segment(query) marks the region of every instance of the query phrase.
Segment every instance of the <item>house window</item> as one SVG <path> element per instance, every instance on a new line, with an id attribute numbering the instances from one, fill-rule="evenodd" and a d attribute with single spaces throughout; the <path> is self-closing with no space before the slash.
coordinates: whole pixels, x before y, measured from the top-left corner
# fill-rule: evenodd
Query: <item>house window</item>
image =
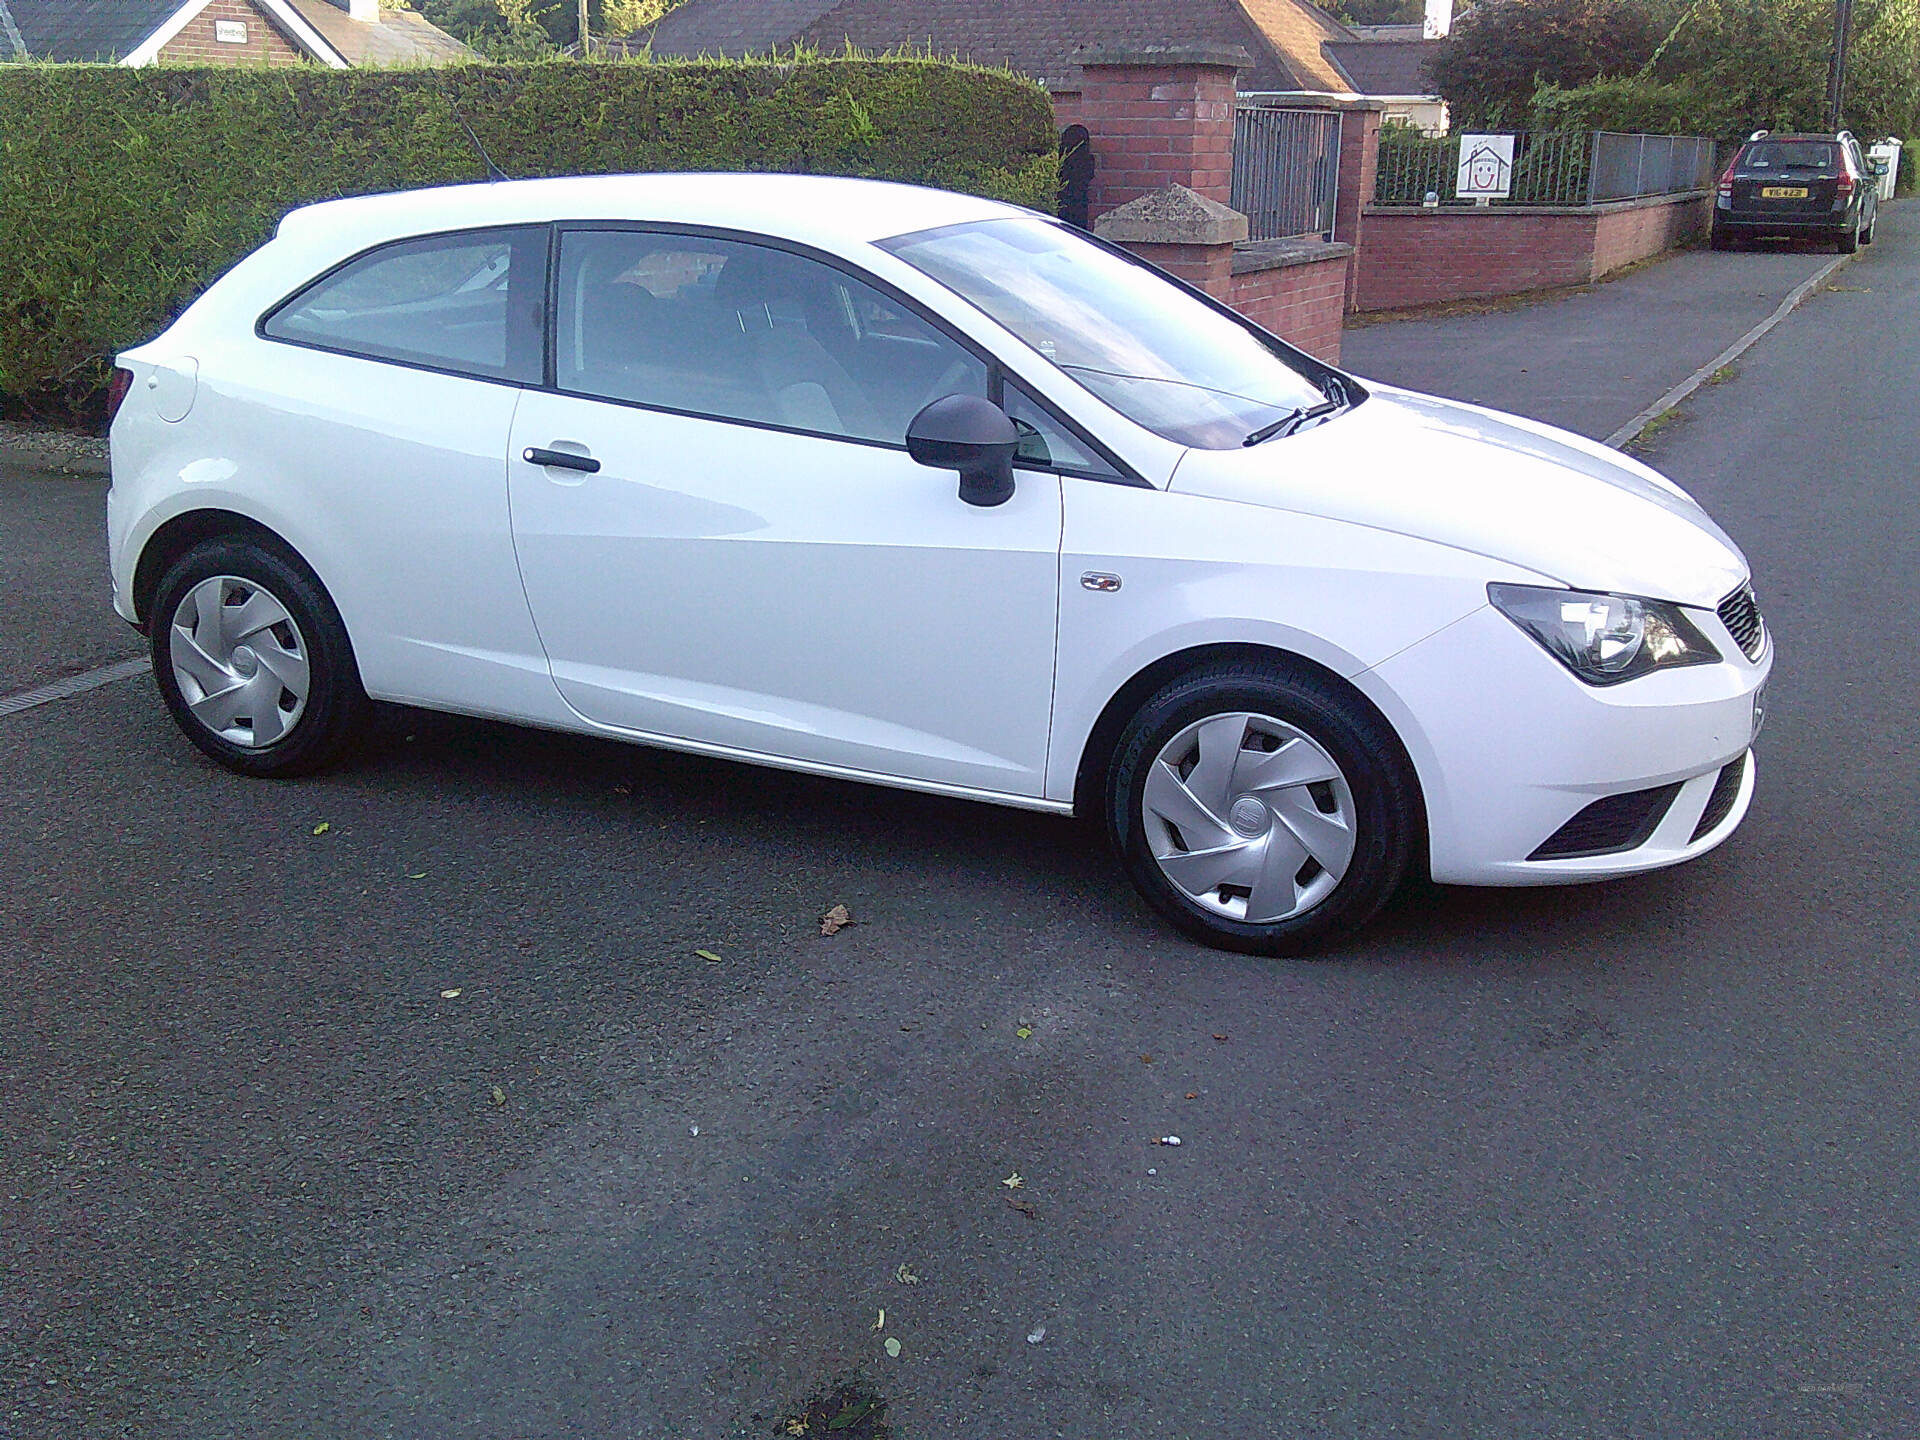
<path id="1" fill-rule="evenodd" d="M 215 38 L 218 43 L 246 45 L 248 38 L 246 21 L 221 19 L 214 22 Z"/>

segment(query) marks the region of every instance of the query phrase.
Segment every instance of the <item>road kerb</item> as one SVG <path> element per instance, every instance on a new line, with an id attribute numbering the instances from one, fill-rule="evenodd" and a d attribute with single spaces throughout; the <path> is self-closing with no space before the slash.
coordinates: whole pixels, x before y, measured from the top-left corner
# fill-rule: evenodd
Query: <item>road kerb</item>
<path id="1" fill-rule="evenodd" d="M 1736 360 L 1782 321 L 1807 298 L 1857 256 L 1840 254 L 1788 294 L 1772 314 L 1754 326 L 1714 358 L 1708 361 L 1605 438 L 1603 443 L 1617 450 L 1637 438 L 1654 419 L 1682 403 L 1713 375 Z"/>

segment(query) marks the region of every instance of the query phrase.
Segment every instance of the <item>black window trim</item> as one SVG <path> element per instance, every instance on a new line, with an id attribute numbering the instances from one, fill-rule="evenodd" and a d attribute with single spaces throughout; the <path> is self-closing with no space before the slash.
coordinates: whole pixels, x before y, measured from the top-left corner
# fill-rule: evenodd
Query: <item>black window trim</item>
<path id="1" fill-rule="evenodd" d="M 843 257 L 797 241 L 758 232 L 687 222 L 598 219 L 555 221 L 547 271 L 545 382 L 540 388 L 554 394 L 606 404 L 907 453 L 905 444 L 601 395 L 561 388 L 557 383 L 559 255 L 563 235 L 572 232 L 620 232 L 711 239 L 778 250 L 820 263 L 873 289 L 920 320 L 984 366 L 988 380 L 988 400 L 1003 406 L 1007 369 L 995 355 L 912 296 Z M 1063 429 L 1087 445 L 1113 468 L 1111 475 L 1075 467 L 1016 461 L 1016 468 L 1137 488 L 1156 488 L 1109 448 L 1024 385 L 1021 391 Z"/>
<path id="2" fill-rule="evenodd" d="M 284 310 L 345 269 L 381 251 L 401 245 L 473 235 L 528 233 L 551 227 L 544 221 L 469 226 L 391 237 L 366 246 L 300 283 L 258 315 L 253 328 L 255 336 L 262 341 L 370 362 L 524 390 L 545 388 L 538 382 L 499 375 L 491 375 L 468 368 L 370 354 L 363 350 L 269 333 L 266 327 Z M 539 287 L 541 312 L 536 322 L 541 334 L 520 336 L 521 343 L 540 347 L 542 335 L 551 328 L 545 311 L 551 288 L 551 279 L 544 277 Z M 510 357 L 516 349 L 513 330 L 516 323 L 513 306 L 513 286 L 510 278 L 506 343 Z"/>

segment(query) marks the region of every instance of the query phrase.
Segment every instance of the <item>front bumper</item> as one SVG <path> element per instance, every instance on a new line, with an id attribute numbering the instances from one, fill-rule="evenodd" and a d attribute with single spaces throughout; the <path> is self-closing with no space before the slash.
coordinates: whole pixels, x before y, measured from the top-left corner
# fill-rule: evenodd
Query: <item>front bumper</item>
<path id="1" fill-rule="evenodd" d="M 1750 757 L 1740 773 L 1740 792 L 1718 823 L 1700 826 L 1721 771 L 1748 751 L 1754 738 L 1758 695 L 1773 665 L 1770 636 L 1756 661 L 1749 661 L 1713 611 L 1689 608 L 1688 615 L 1721 651 L 1723 662 L 1656 673 L 1600 689 L 1583 684 L 1490 605 L 1381 664 L 1364 678 L 1408 744 L 1426 799 L 1433 879 L 1443 883 L 1502 885 L 1554 884 L 1604 879 L 1678 864 L 1714 848 L 1735 830 L 1751 804 L 1757 768 Z M 1627 849 L 1565 858 L 1528 858 L 1577 815 L 1599 798 L 1676 784 L 1680 787 L 1654 826 Z"/>

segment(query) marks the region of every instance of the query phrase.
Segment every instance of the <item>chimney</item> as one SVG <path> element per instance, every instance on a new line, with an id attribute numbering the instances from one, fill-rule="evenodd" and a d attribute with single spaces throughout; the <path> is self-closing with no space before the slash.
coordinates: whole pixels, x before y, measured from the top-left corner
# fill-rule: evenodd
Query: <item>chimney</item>
<path id="1" fill-rule="evenodd" d="M 1444 38 L 1450 33 L 1453 5 L 1451 0 L 1426 0 L 1423 30 L 1423 37 L 1427 39 Z M 357 7 L 361 0 L 352 0 Z"/>
<path id="2" fill-rule="evenodd" d="M 379 22 L 380 15 L 379 0 L 349 0 L 348 9 L 350 17 L 353 21 L 372 24 Z M 1429 24 L 1431 24 L 1432 5 L 1436 3 L 1444 3 L 1444 0 L 1428 0 L 1429 8 Z"/>

